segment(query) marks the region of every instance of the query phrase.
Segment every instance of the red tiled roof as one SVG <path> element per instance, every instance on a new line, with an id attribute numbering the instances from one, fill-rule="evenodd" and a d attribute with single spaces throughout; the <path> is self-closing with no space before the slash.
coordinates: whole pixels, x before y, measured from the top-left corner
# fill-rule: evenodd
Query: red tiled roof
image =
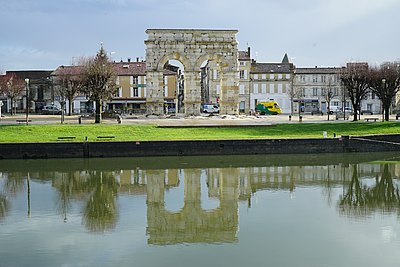
<path id="1" fill-rule="evenodd" d="M 146 62 L 113 62 L 114 69 L 117 76 L 146 76 Z M 78 75 L 82 72 L 83 66 L 59 66 L 52 74 L 53 76 L 64 75 Z M 170 65 L 164 71 L 164 75 L 176 75 L 178 67 Z"/>
<path id="2" fill-rule="evenodd" d="M 71 75 L 73 75 L 72 76 L 81 74 L 83 67 L 84 66 L 61 66 L 56 69 L 56 70 L 51 73 L 52 76 Z"/>
<path id="3" fill-rule="evenodd" d="M 250 56 L 248 52 L 249 51 L 238 51 L 239 54 L 238 57 L 239 60 L 250 60 Z"/>
<path id="4" fill-rule="evenodd" d="M 144 62 L 116 62 L 114 63 L 115 71 L 116 75 L 121 76 L 142 76 L 146 75 L 146 63 Z"/>

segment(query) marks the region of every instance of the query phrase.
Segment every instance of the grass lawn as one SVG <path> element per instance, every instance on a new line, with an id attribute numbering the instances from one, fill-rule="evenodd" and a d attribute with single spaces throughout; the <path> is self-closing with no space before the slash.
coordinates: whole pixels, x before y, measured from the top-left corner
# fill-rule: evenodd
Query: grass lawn
<path id="1" fill-rule="evenodd" d="M 93 124 L 89 125 L 0 125 L 0 143 L 11 142 L 11 143 L 20 142 L 53 142 L 58 140 L 58 137 L 71 136 L 75 137 L 74 141 L 81 142 L 88 138 L 88 141 L 97 141 L 99 136 L 115 136 L 114 141 L 136 141 L 159 140 L 206 140 L 239 139 L 274 138 L 323 138 L 323 131 L 328 132 L 328 137 L 332 137 L 335 132 L 337 136 L 346 135 L 356 135 L 387 134 L 400 133 L 400 123 L 396 122 L 376 122 L 372 123 L 358 122 L 348 122 L 344 123 L 315 123 L 293 124 L 279 124 L 271 126 L 249 127 L 221 127 L 217 128 L 209 127 L 187 128 L 159 128 L 153 125 L 97 125 Z"/>

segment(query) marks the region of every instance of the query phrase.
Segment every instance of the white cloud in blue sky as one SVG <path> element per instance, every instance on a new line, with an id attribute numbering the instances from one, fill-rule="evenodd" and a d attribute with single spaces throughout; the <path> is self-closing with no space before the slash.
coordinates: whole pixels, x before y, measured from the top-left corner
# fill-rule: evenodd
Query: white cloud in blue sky
<path id="1" fill-rule="evenodd" d="M 399 16 L 400 4 L 399 0 L 310 0 L 306 1 L 288 0 L 250 0 L 246 1 L 220 0 L 187 1 L 183 0 L 139 0 L 34 0 L 0 0 L 0 63 L 0 70 L 21 69 L 53 69 L 60 65 L 70 64 L 75 57 L 94 55 L 103 41 L 107 50 L 116 52 L 113 56 L 115 60 L 138 57 L 143 58 L 145 54 L 145 30 L 149 28 L 187 28 L 238 29 L 239 50 L 247 50 L 247 43 L 252 49 L 252 56 L 263 62 L 280 61 L 285 52 L 294 58 L 296 66 L 337 66 L 351 60 L 360 60 L 378 63 L 389 60 L 398 60 L 400 56 Z"/>

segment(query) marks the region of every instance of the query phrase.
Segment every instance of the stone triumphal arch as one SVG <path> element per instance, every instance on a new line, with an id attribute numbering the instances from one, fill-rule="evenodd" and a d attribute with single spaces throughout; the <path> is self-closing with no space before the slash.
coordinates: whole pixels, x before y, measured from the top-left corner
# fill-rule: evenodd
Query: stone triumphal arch
<path id="1" fill-rule="evenodd" d="M 238 30 L 215 30 L 171 29 L 147 29 L 148 38 L 145 42 L 146 46 L 147 93 L 146 97 L 147 107 L 147 114 L 164 114 L 164 93 L 163 95 L 164 82 L 163 73 L 165 64 L 170 60 L 177 60 L 181 62 L 184 67 L 184 109 L 185 115 L 199 115 L 201 102 L 201 64 L 207 60 L 214 61 L 219 65 L 220 91 L 220 113 L 233 115 L 239 112 L 238 58 L 238 52 L 236 36 Z"/>

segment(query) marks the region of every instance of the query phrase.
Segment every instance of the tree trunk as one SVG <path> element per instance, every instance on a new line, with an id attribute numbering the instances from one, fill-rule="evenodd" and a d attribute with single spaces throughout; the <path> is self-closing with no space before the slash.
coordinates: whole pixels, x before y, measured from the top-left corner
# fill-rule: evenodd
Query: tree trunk
<path id="1" fill-rule="evenodd" d="M 10 98 L 11 105 L 11 109 L 10 111 L 11 117 L 13 115 L 14 107 L 14 103 L 13 98 Z"/>
<path id="2" fill-rule="evenodd" d="M 389 117 L 390 113 L 389 114 L 390 110 L 390 105 L 386 106 L 385 106 L 384 110 L 385 114 L 384 115 L 384 119 L 385 121 L 389 121 Z"/>
<path id="3" fill-rule="evenodd" d="M 69 107 L 68 116 L 71 116 L 72 114 L 72 106 L 73 102 L 71 101 L 73 101 L 73 97 L 69 97 L 68 100 L 69 103 L 68 104 Z"/>
<path id="4" fill-rule="evenodd" d="M 96 100 L 96 104 L 95 119 L 95 123 L 101 123 L 101 118 L 102 120 L 101 116 L 102 110 L 101 100 L 97 99 L 99 100 Z"/>

